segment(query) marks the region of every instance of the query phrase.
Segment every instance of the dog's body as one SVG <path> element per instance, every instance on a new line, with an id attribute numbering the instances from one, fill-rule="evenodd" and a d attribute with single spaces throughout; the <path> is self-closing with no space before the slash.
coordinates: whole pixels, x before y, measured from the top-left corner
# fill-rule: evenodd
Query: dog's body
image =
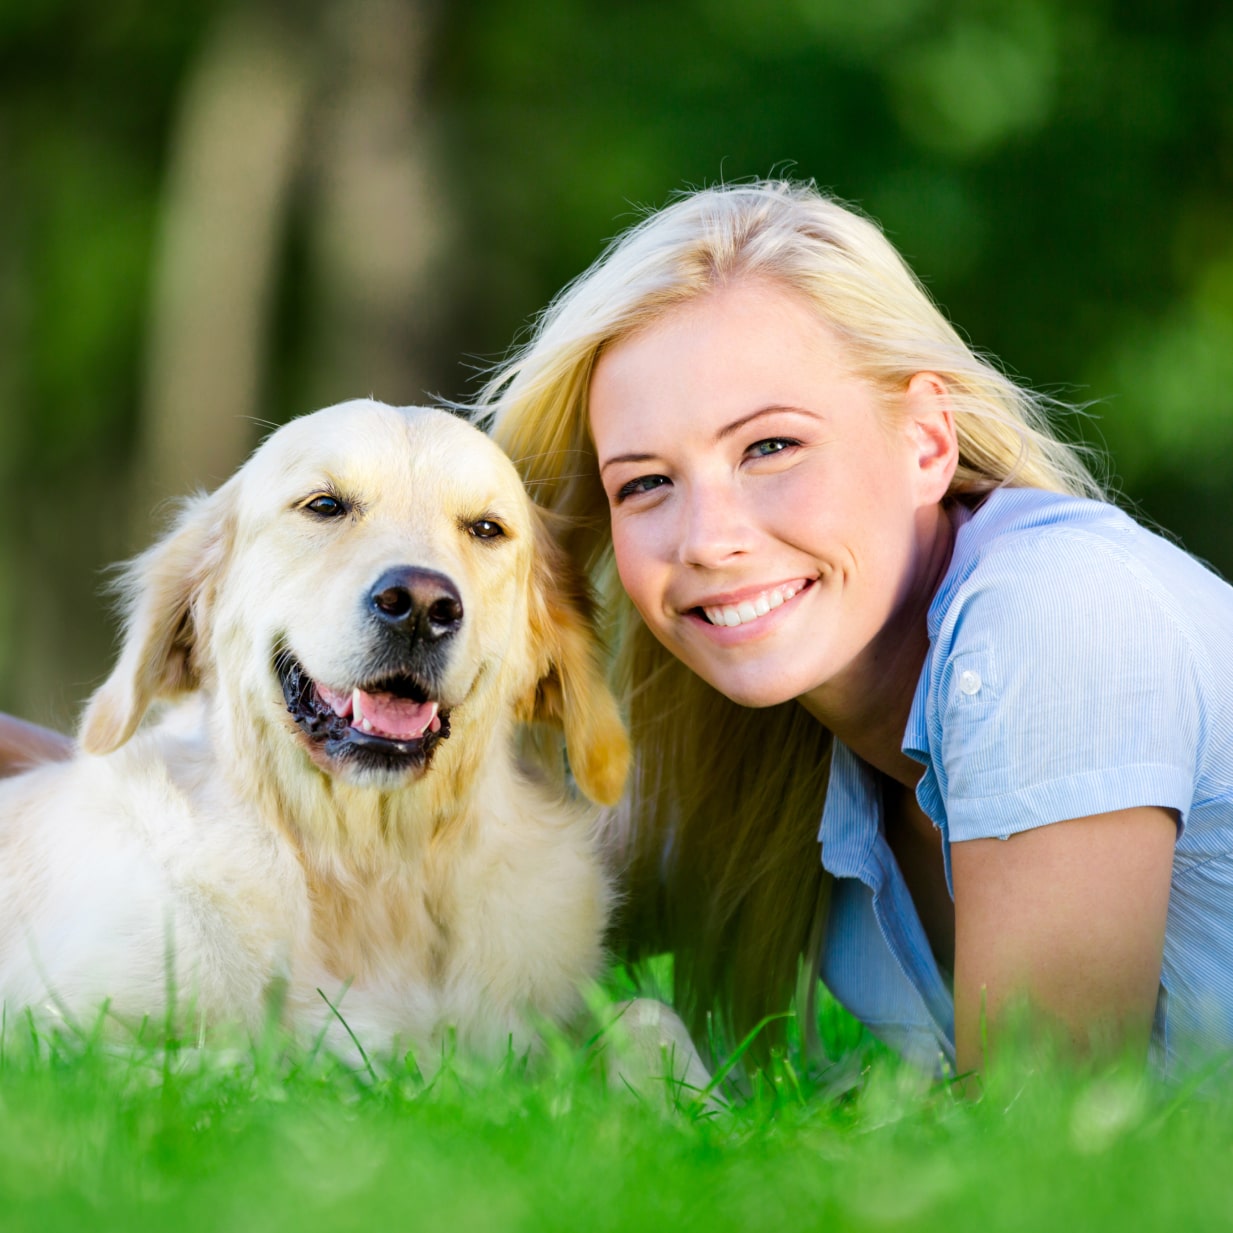
<path id="1" fill-rule="evenodd" d="M 230 482 L 187 506 L 173 532 L 129 568 L 127 637 L 116 670 L 91 701 L 81 728 L 83 754 L 0 783 L 0 995 L 10 1007 L 37 1005 L 88 1019 L 105 1002 L 111 1015 L 130 1022 L 190 1008 L 205 1021 L 260 1027 L 274 1009 L 307 1038 L 324 1029 L 345 1046 L 349 1028 L 366 1048 L 413 1047 L 428 1056 L 448 1029 L 465 1049 L 490 1054 L 529 1042 L 539 1021 L 566 1021 L 579 1009 L 579 985 L 598 972 L 610 894 L 589 805 L 570 796 L 551 771 L 529 772 L 516 757 L 520 724 L 545 721 L 562 727 L 575 781 L 591 800 L 608 804 L 619 796 L 629 755 L 625 734 L 600 672 L 587 614 L 511 464 L 481 433 L 447 413 L 354 402 L 298 420 L 275 433 Z M 137 731 L 149 707 L 163 698 L 166 711 Z"/>

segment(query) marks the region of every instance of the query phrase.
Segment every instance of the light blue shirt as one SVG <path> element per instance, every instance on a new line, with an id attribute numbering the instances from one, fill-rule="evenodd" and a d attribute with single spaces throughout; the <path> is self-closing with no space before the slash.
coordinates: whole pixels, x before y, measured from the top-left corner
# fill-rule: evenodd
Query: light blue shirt
<path id="1" fill-rule="evenodd" d="M 1110 505 L 1032 489 L 1002 489 L 991 494 L 974 514 L 960 509 L 952 562 L 927 614 L 930 644 L 902 740 L 903 751 L 924 765 L 916 799 L 940 832 L 948 887 L 951 842 L 1009 835 L 1055 822 L 1138 806 L 1172 808 L 1180 817 L 1152 1045 L 1155 1064 L 1171 1073 L 1233 1046 L 1233 588 L 1189 555 Z M 926 1065 L 954 1064 L 953 1002 L 884 833 L 879 775 L 837 741 L 820 831 L 823 865 L 835 878 L 821 977 L 836 998 L 893 1048 Z"/>

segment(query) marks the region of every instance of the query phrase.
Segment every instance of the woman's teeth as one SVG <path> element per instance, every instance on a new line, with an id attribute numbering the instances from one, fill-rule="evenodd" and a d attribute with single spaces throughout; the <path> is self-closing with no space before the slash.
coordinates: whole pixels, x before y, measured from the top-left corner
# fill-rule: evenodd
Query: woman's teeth
<path id="1" fill-rule="evenodd" d="M 762 593 L 751 601 L 743 601 L 737 605 L 707 606 L 702 609 L 712 625 L 733 627 L 751 622 L 765 615 L 771 610 L 780 606 L 802 590 L 804 584 L 788 584 Z"/>

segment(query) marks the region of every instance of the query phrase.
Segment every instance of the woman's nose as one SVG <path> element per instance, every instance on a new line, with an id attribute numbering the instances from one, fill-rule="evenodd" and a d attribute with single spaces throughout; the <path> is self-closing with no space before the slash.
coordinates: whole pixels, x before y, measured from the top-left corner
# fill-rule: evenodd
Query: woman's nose
<path id="1" fill-rule="evenodd" d="M 749 549 L 752 539 L 753 527 L 739 495 L 730 485 L 693 485 L 683 506 L 683 516 L 680 531 L 679 558 L 683 564 L 705 568 L 715 568 Z"/>

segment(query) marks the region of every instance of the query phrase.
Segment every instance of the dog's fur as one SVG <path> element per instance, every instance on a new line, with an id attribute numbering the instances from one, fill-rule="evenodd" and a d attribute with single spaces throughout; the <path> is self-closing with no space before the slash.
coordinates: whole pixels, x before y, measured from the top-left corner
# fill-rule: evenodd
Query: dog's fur
<path id="1" fill-rule="evenodd" d="M 80 731 L 81 755 L 0 783 L 0 995 L 10 1007 L 38 1005 L 87 1019 L 105 1002 L 120 1020 L 163 1019 L 169 994 L 203 1020 L 261 1029 L 273 1007 L 306 1038 L 326 1029 L 345 1047 L 344 1029 L 326 996 L 365 1047 L 414 1046 L 429 1056 L 448 1029 L 464 1048 L 488 1055 L 529 1043 L 539 1022 L 568 1020 L 579 1008 L 579 985 L 598 971 L 610 894 L 590 807 L 567 792 L 561 770 L 528 771 L 518 758 L 520 724 L 549 722 L 563 729 L 572 777 L 591 802 L 612 803 L 621 793 L 629 756 L 625 731 L 603 678 L 582 589 L 570 576 L 509 461 L 482 433 L 448 413 L 356 401 L 305 417 L 277 430 L 216 493 L 189 501 L 171 532 L 126 570 L 126 635 L 116 668 L 88 705 Z M 354 689 L 379 726 L 367 734 L 350 708 Z"/>

